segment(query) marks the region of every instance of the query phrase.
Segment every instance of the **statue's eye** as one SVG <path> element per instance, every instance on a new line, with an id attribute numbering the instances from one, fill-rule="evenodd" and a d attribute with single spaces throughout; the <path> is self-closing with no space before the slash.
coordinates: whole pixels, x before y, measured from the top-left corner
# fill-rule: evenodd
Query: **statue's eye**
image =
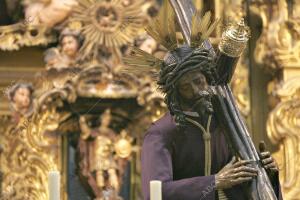
<path id="1" fill-rule="evenodd" d="M 194 79 L 194 83 L 198 85 L 202 83 L 201 79 L 199 78 L 195 80 Z"/>

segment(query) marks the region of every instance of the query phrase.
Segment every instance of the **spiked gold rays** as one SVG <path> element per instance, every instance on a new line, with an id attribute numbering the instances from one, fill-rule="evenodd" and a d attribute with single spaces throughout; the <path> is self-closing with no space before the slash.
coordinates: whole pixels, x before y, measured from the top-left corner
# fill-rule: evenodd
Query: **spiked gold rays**
<path id="1" fill-rule="evenodd" d="M 216 27 L 220 21 L 219 19 L 218 19 L 213 22 L 211 22 L 211 12 L 206 12 L 204 16 L 201 19 L 201 12 L 199 11 L 197 11 L 193 17 L 192 19 L 191 36 L 191 46 L 194 47 L 198 47 L 209 37 Z"/>
<path id="2" fill-rule="evenodd" d="M 160 44 L 162 45 L 169 50 L 173 50 L 177 47 L 177 43 L 175 25 L 175 18 L 174 12 L 168 0 L 163 0 L 163 5 L 158 15 L 146 28 L 147 33 Z"/>
<path id="3" fill-rule="evenodd" d="M 168 1 L 169 0 L 164 0 L 162 7 L 158 15 L 145 29 L 148 34 L 157 42 L 162 45 L 169 50 L 173 50 L 173 49 L 177 48 L 177 44 L 174 13 L 172 8 Z M 137 74 L 153 72 L 157 73 L 160 69 L 161 65 L 163 61 L 146 52 L 133 46 L 131 54 L 123 58 L 123 60 L 126 65 L 122 71 Z"/>
<path id="4" fill-rule="evenodd" d="M 157 17 L 153 21 L 146 29 L 147 33 L 160 44 L 162 45 L 170 51 L 177 48 L 177 42 L 175 24 L 175 15 L 173 10 L 168 0 L 164 0 L 163 5 Z M 134 47 L 131 55 L 127 56 L 123 59 L 124 63 L 127 65 L 123 71 L 134 73 L 147 73 L 155 71 L 158 73 L 163 62 L 162 60 L 158 59 L 151 55 L 139 49 Z M 197 11 L 192 19 L 191 38 L 191 46 L 195 48 L 201 46 L 204 41 L 208 38 L 218 24 L 219 20 L 211 22 L 211 13 L 207 12 L 201 19 L 201 12 Z"/>
<path id="5" fill-rule="evenodd" d="M 85 39 L 81 51 L 81 55 L 83 59 L 90 55 L 94 56 L 97 55 L 99 48 L 104 47 L 112 48 L 116 51 L 121 46 L 130 43 L 133 39 L 143 27 L 144 25 L 146 14 L 141 10 L 142 0 L 135 0 L 132 4 L 124 6 L 122 0 L 113 0 L 109 1 L 103 0 L 78 0 L 78 6 L 74 10 L 74 14 L 70 18 L 70 22 L 81 22 L 81 32 Z"/>
<path id="6" fill-rule="evenodd" d="M 133 74 L 149 73 L 150 71 L 154 72 L 158 72 L 163 61 L 146 52 L 135 47 L 132 47 L 132 51 L 131 54 L 123 58 L 123 61 L 126 65 L 122 71 L 124 72 L 135 73 Z"/>

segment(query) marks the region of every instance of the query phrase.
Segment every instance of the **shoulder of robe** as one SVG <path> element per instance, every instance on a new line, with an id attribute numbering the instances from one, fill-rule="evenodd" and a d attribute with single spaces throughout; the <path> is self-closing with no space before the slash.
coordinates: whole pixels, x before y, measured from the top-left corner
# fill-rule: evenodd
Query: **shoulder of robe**
<path id="1" fill-rule="evenodd" d="M 163 138 L 168 140 L 169 139 L 177 132 L 177 128 L 172 116 L 171 115 L 168 111 L 165 115 L 156 121 L 152 123 L 147 132 L 145 136 L 155 135 L 159 135 Z"/>

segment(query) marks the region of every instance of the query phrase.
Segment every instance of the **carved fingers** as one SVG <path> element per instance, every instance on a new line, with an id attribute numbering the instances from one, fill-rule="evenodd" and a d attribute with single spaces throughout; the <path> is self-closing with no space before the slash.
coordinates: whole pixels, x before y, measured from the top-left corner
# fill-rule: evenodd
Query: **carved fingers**
<path id="1" fill-rule="evenodd" d="M 273 172 L 278 172 L 278 167 L 276 162 L 270 154 L 269 152 L 265 152 L 261 153 L 262 156 L 261 157 L 262 159 L 261 160 L 263 165 L 266 170 L 269 170 Z M 266 156 L 263 156 L 264 155 Z"/>
<path id="2" fill-rule="evenodd" d="M 216 184 L 217 189 L 225 189 L 244 182 L 249 181 L 256 177 L 258 172 L 255 168 L 248 166 L 252 161 L 253 160 L 244 160 L 236 161 L 236 158 L 234 161 L 232 160 L 215 176 Z"/>
<path id="3" fill-rule="evenodd" d="M 260 155 L 261 161 L 265 169 L 270 171 L 273 172 L 278 172 L 278 166 L 276 162 L 271 155 L 272 154 L 268 151 L 266 151 L 265 145 L 264 141 L 261 141 L 259 145 Z"/>

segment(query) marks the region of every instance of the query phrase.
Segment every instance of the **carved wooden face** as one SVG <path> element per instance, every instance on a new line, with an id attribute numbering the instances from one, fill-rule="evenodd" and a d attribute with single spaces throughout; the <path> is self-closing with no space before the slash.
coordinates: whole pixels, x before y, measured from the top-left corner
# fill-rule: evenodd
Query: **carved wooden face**
<path id="1" fill-rule="evenodd" d="M 62 50 L 64 54 L 70 57 L 75 57 L 79 48 L 79 44 L 77 40 L 74 36 L 68 35 L 70 36 L 64 36 L 64 38 L 62 40 Z"/>
<path id="2" fill-rule="evenodd" d="M 204 75 L 200 72 L 195 71 L 191 71 L 189 72 L 188 72 L 181 77 L 178 82 L 178 89 L 179 93 L 183 99 L 188 100 L 186 101 L 191 101 L 197 98 L 200 92 L 208 89 L 208 84 Z"/>
<path id="3" fill-rule="evenodd" d="M 150 38 L 148 38 L 141 44 L 140 49 L 150 54 L 152 54 L 155 49 L 156 49 L 157 45 L 154 39 Z"/>
<path id="4" fill-rule="evenodd" d="M 208 90 L 209 86 L 207 82 L 206 78 L 201 72 L 194 70 L 189 72 L 188 72 L 181 77 L 178 82 L 178 86 L 177 86 L 180 97 L 179 98 L 181 103 L 182 109 L 185 109 L 198 112 L 201 115 L 208 113 L 212 113 L 213 111 L 212 105 L 211 102 L 211 96 Z"/>
<path id="5" fill-rule="evenodd" d="M 30 107 L 31 99 L 31 93 L 29 89 L 25 87 L 22 87 L 18 88 L 15 92 L 15 93 L 13 97 L 13 101 L 17 108 L 18 109 L 25 109 Z"/>

